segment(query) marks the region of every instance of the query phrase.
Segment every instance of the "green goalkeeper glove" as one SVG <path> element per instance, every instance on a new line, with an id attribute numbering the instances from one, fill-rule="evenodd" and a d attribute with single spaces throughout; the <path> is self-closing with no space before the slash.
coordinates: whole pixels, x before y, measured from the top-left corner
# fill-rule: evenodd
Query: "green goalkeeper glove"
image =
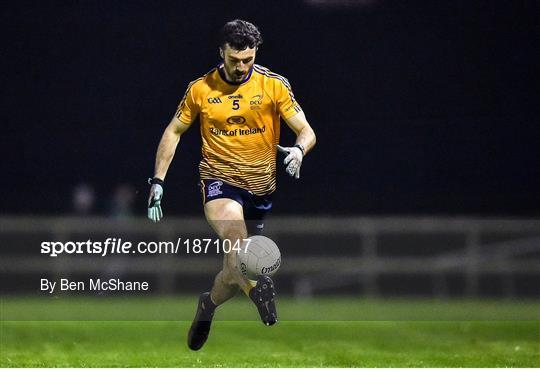
<path id="1" fill-rule="evenodd" d="M 154 222 L 158 222 L 163 218 L 163 214 L 160 203 L 163 196 L 163 189 L 162 185 L 164 181 L 158 178 L 149 178 L 148 183 L 152 185 L 150 189 L 150 193 L 148 203 L 148 218 Z"/>

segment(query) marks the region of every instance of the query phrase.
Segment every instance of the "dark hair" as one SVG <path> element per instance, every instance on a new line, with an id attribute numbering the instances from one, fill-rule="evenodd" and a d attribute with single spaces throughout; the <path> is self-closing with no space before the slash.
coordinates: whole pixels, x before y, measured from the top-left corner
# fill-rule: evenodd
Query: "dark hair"
<path id="1" fill-rule="evenodd" d="M 253 48 L 257 47 L 263 43 L 261 35 L 257 27 L 251 23 L 240 19 L 236 19 L 226 23 L 221 30 L 220 35 L 220 47 L 224 48 L 226 44 L 237 50 L 243 50 L 247 48 Z"/>

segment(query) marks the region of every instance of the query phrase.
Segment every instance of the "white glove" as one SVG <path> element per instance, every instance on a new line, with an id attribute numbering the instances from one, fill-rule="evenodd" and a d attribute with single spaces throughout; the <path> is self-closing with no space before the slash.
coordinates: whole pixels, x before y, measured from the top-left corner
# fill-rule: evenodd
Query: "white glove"
<path id="1" fill-rule="evenodd" d="M 163 196 L 163 187 L 159 184 L 155 183 L 151 185 L 150 193 L 148 203 L 148 218 L 154 222 L 160 221 L 163 215 L 160 203 Z"/>
<path id="2" fill-rule="evenodd" d="M 302 149 L 297 146 L 289 147 L 282 147 L 279 145 L 277 145 L 277 149 L 282 153 L 286 154 L 286 158 L 284 159 L 284 163 L 287 167 L 286 166 L 286 171 L 290 176 L 294 176 L 296 179 L 300 179 L 300 169 L 302 162 L 304 154 Z"/>

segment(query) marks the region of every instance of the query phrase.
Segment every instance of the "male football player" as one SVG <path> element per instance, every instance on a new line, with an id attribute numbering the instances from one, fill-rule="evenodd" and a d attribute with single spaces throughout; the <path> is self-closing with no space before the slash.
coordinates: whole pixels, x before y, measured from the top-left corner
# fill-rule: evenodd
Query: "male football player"
<path id="1" fill-rule="evenodd" d="M 229 240 L 233 246 L 250 235 L 262 233 L 264 216 L 272 207 L 271 196 L 276 187 L 276 148 L 285 154 L 286 173 L 298 179 L 303 158 L 315 144 L 315 135 L 293 94 L 288 80 L 255 63 L 257 49 L 263 42 L 257 26 L 242 20 L 235 20 L 225 24 L 220 35 L 219 52 L 222 60 L 217 67 L 189 84 L 174 116 L 164 132 L 157 150 L 154 176 L 149 181 L 151 186 L 147 216 L 156 223 L 162 218 L 161 201 L 163 194 L 163 182 L 181 136 L 198 116 L 202 141 L 202 159 L 199 165 L 201 190 L 206 219 L 221 240 Z M 193 323 L 188 334 L 188 346 L 193 350 L 199 350 L 207 340 L 215 308 L 234 296 L 240 287 L 255 304 L 265 325 L 273 325 L 277 320 L 274 285 L 270 277 L 264 276 L 259 278 L 254 286 L 241 273 L 236 266 L 236 253 L 224 253 L 222 270 L 216 275 L 211 291 L 201 294 Z M 296 141 L 293 147 L 279 147 L 280 117 L 296 133 Z"/>

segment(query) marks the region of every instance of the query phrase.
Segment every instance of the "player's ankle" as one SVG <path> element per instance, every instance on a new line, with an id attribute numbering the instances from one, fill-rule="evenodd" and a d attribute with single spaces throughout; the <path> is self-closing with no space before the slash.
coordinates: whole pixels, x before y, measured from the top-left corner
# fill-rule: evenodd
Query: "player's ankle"
<path id="1" fill-rule="evenodd" d="M 215 299 L 213 298 L 212 297 L 212 293 L 210 292 L 205 300 L 205 303 L 206 307 L 213 311 L 214 310 L 217 308 L 218 304 L 215 303 Z"/>

